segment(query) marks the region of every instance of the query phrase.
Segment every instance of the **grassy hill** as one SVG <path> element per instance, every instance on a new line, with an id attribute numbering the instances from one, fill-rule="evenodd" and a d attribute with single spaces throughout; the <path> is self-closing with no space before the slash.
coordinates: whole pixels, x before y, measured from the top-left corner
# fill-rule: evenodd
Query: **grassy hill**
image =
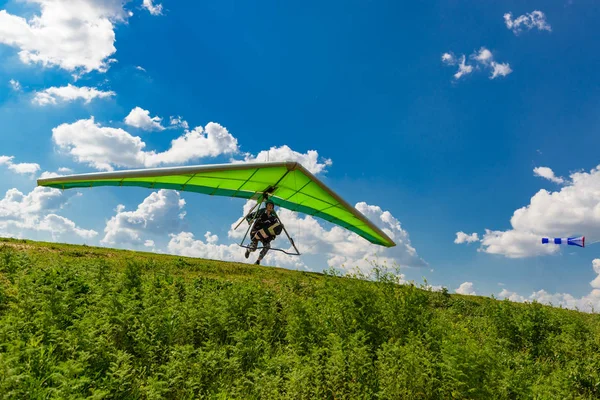
<path id="1" fill-rule="evenodd" d="M 287 270 L 269 267 L 81 246 L 4 239 L 0 241 L 0 398 L 138 398 L 142 399 L 233 398 L 349 399 L 372 398 L 391 399 L 460 398 L 483 399 L 552 398 L 598 398 L 600 394 L 600 316 L 570 310 L 430 291 L 411 285 L 397 285 L 391 275 L 383 273 L 373 280 Z"/>

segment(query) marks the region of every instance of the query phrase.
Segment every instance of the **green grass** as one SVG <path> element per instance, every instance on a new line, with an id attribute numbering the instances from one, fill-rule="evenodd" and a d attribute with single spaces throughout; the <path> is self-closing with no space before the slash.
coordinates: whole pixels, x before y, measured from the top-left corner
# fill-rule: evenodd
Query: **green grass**
<path id="1" fill-rule="evenodd" d="M 289 399 L 403 399 L 519 399 L 598 398 L 600 394 L 600 316 L 541 305 L 514 303 L 487 298 L 428 291 L 411 284 L 398 285 L 393 275 L 381 270 L 373 277 L 310 273 L 269 267 L 92 247 L 4 239 L 0 241 L 0 398 L 187 399 L 197 398 Z"/>

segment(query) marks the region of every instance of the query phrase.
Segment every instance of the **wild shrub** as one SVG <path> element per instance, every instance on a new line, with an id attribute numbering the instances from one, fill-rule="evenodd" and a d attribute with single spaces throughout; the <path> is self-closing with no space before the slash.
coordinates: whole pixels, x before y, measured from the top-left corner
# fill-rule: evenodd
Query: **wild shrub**
<path id="1" fill-rule="evenodd" d="M 398 272 L 376 265 L 367 273 L 356 271 L 346 276 L 339 270 L 310 274 L 247 265 L 222 263 L 178 257 L 111 252 L 87 247 L 84 252 L 62 245 L 46 246 L 43 251 L 13 249 L 6 243 L 0 247 L 0 398 L 129 398 L 154 399 L 237 398 L 263 399 L 472 398 L 508 399 L 523 398 L 600 398 L 600 320 L 598 315 L 559 309 L 536 303 L 525 304 L 452 294 L 402 280 Z"/>

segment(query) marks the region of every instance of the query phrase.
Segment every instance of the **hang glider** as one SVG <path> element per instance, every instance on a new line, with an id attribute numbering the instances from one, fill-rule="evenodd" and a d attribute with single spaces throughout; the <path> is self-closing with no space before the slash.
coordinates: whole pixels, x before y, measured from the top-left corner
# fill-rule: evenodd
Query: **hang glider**
<path id="1" fill-rule="evenodd" d="M 395 246 L 393 240 L 355 208 L 351 206 L 298 162 L 282 162 L 238 163 L 145 169 L 83 174 L 38 179 L 38 185 L 60 189 L 87 188 L 105 186 L 134 186 L 152 189 L 168 189 L 192 192 L 210 195 L 249 199 L 261 201 L 267 197 L 273 201 L 277 206 L 323 219 L 333 223 L 357 234 L 372 243 L 387 247 Z"/>
<path id="2" fill-rule="evenodd" d="M 551 243 L 555 244 L 572 245 L 581 247 L 585 247 L 585 235 L 580 237 L 558 238 L 542 238 L 542 244 L 547 244 Z"/>

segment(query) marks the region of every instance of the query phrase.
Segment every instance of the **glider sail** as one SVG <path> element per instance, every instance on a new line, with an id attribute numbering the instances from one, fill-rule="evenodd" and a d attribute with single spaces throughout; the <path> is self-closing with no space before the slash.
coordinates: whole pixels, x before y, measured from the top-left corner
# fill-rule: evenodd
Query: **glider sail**
<path id="1" fill-rule="evenodd" d="M 144 169 L 110 172 L 100 172 L 38 179 L 38 185 L 62 189 L 82 188 L 104 186 L 134 186 L 152 189 L 169 189 L 221 196 L 260 200 L 266 194 L 276 205 L 294 211 L 321 218 L 354 232 L 372 243 L 387 247 L 395 246 L 393 240 L 355 208 L 347 203 L 299 163 L 295 162 L 266 162 L 262 163 L 240 163 Z"/>
<path id="2" fill-rule="evenodd" d="M 581 247 L 585 247 L 585 238 L 586 237 L 582 236 L 580 237 L 558 238 L 542 238 L 542 244 L 554 243 L 555 244 L 561 244 L 572 245 Z"/>

